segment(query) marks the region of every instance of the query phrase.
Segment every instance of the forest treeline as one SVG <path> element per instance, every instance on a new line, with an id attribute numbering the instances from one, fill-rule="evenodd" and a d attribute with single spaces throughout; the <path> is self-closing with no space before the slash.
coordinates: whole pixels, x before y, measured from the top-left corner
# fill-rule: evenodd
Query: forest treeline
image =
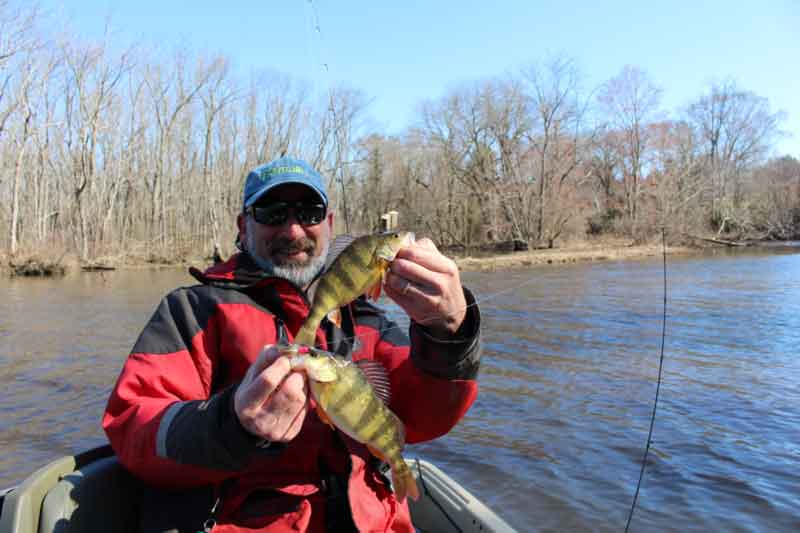
<path id="1" fill-rule="evenodd" d="M 240 211 L 242 183 L 247 170 L 284 153 L 309 160 L 328 178 L 339 231 L 361 232 L 378 230 L 382 213 L 397 209 L 401 225 L 453 249 L 472 249 L 488 243 L 515 240 L 536 247 L 556 247 L 566 241 L 608 234 L 644 241 L 665 226 L 672 241 L 700 235 L 730 239 L 796 239 L 800 233 L 800 160 L 774 154 L 783 118 L 764 98 L 727 79 L 699 88 L 697 97 L 680 109 L 666 110 L 661 105 L 662 89 L 643 69 L 627 66 L 598 87 L 585 88 L 575 62 L 564 56 L 547 58 L 513 73 L 463 84 L 441 98 L 420 103 L 418 116 L 404 132 L 390 136 L 369 125 L 368 95 L 354 88 L 333 87 L 321 94 L 299 80 L 274 72 L 254 74 L 245 79 L 233 71 L 229 57 L 208 57 L 181 50 L 165 56 L 141 46 L 121 47 L 110 38 L 89 44 L 74 36 L 51 37 L 54 21 L 24 4 L 0 0 L 0 249 L 8 254 L 35 253 L 54 255 L 72 252 L 86 262 L 105 256 L 136 260 L 173 260 L 209 253 L 217 242 L 225 254 L 233 250 L 236 214 Z"/>

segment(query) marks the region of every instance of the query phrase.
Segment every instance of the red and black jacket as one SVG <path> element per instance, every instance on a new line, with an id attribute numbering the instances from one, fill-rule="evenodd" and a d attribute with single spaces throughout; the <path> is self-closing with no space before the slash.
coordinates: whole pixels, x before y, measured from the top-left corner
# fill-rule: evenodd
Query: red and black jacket
<path id="1" fill-rule="evenodd" d="M 243 252 L 203 273 L 191 271 L 202 284 L 174 290 L 165 297 L 139 337 L 114 388 L 103 419 L 103 427 L 123 466 L 153 487 L 172 490 L 213 485 L 223 497 L 216 531 L 279 531 L 289 527 L 317 531 L 325 528 L 326 475 L 331 472 L 345 477 L 353 521 L 361 530 L 412 531 L 407 506 L 398 504 L 364 446 L 331 429 L 310 412 L 298 437 L 286 445 L 259 446 L 259 440 L 243 429 L 232 409 L 235 388 L 264 345 L 291 341 L 307 315 L 310 306 L 303 292 L 286 280 L 265 276 Z M 426 441 L 447 433 L 464 415 L 476 397 L 480 347 L 480 316 L 471 293 L 465 289 L 469 309 L 463 325 L 451 340 L 437 340 L 412 320 L 408 337 L 380 309 L 360 299 L 343 309 L 342 330 L 325 320 L 318 331 L 317 342 L 324 349 L 359 359 L 377 359 L 387 368 L 392 390 L 390 407 L 405 424 L 407 443 Z"/>

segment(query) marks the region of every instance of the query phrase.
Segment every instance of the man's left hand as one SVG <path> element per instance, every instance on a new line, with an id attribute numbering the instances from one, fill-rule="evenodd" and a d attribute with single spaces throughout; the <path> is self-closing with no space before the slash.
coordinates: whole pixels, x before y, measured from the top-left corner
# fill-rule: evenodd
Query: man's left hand
<path id="1" fill-rule="evenodd" d="M 435 337 L 444 337 L 454 334 L 464 321 L 466 314 L 466 304 L 458 268 L 453 261 L 442 254 L 430 239 L 424 238 L 399 251 L 386 276 L 385 291 L 414 321 L 425 326 Z"/>

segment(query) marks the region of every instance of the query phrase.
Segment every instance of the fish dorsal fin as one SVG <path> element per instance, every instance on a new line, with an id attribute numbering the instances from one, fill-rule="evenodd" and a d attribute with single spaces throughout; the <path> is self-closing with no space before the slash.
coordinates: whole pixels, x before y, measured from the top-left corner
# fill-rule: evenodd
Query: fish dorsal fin
<path id="1" fill-rule="evenodd" d="M 376 395 L 388 406 L 390 402 L 391 396 L 390 384 L 387 371 L 384 365 L 380 361 L 366 359 L 362 359 L 352 363 L 359 367 L 374 390 Z"/>
<path id="2" fill-rule="evenodd" d="M 328 270 L 335 260 L 356 238 L 348 234 L 344 234 L 336 237 L 330 244 L 326 258 L 323 272 Z"/>

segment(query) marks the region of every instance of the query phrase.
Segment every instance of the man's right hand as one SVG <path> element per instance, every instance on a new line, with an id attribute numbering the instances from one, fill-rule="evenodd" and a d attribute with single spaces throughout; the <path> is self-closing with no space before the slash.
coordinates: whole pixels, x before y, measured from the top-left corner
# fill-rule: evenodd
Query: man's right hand
<path id="1" fill-rule="evenodd" d="M 255 363 L 251 365 L 237 389 L 234 398 L 234 410 L 242 425 L 246 430 L 256 436 L 271 442 L 288 442 L 295 438 L 301 429 L 308 409 L 308 390 L 305 375 L 291 370 L 289 358 L 283 355 L 275 345 L 265 345 Z"/>

